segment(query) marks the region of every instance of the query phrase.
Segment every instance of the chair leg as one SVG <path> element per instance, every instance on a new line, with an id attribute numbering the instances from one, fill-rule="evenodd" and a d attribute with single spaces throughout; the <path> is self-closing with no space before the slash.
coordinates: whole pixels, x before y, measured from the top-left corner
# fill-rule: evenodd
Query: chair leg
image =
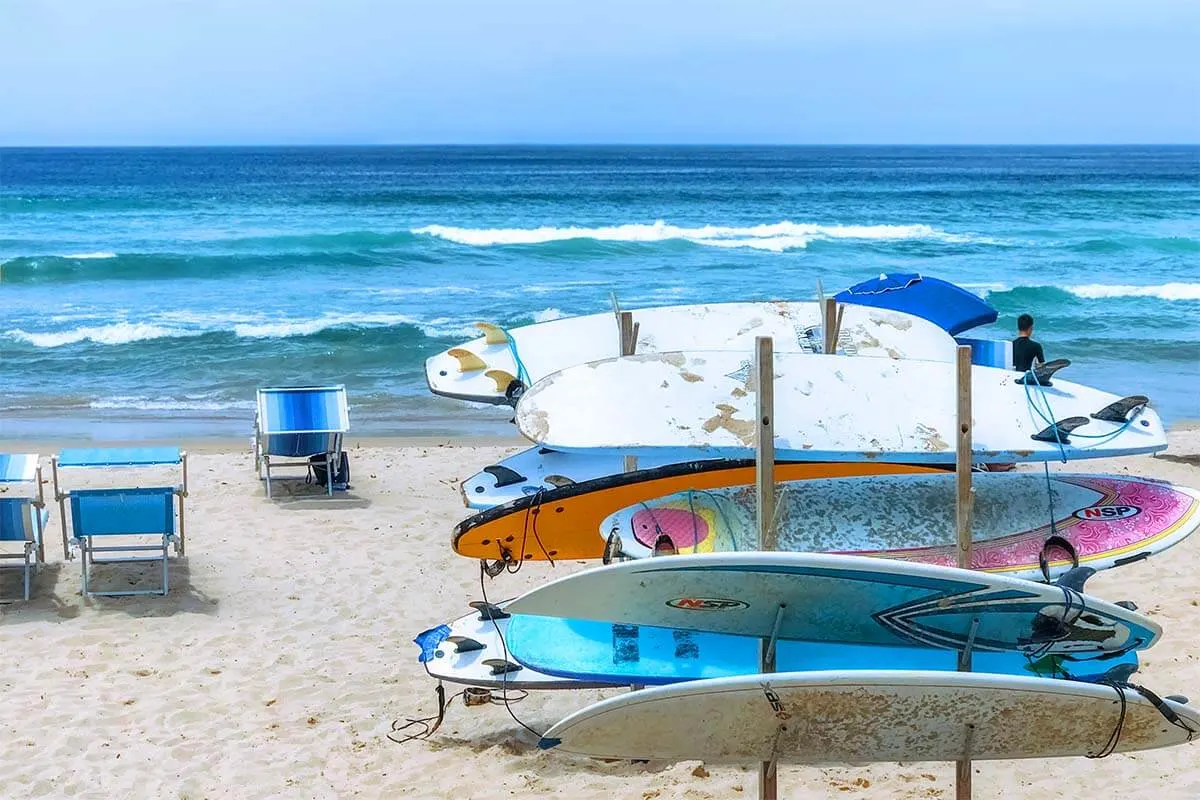
<path id="1" fill-rule="evenodd" d="M 90 556 L 87 537 L 81 538 L 79 543 L 82 578 L 82 592 L 84 597 L 89 597 L 89 564 Z"/>
<path id="2" fill-rule="evenodd" d="M 25 602 L 29 601 L 31 594 L 31 572 L 32 566 L 30 560 L 30 554 L 28 548 L 26 551 L 24 571 L 24 583 L 23 598 Z"/>
<path id="3" fill-rule="evenodd" d="M 265 471 L 266 493 L 267 498 L 270 499 L 272 495 L 271 490 L 271 471 L 269 457 L 264 455 L 263 460 Z"/>
<path id="4" fill-rule="evenodd" d="M 331 497 L 333 496 L 333 456 L 327 452 L 326 457 L 326 469 L 327 495 Z"/>
<path id="5" fill-rule="evenodd" d="M 166 596 L 168 592 L 168 541 L 165 536 L 163 540 L 162 563 L 162 595 Z"/>

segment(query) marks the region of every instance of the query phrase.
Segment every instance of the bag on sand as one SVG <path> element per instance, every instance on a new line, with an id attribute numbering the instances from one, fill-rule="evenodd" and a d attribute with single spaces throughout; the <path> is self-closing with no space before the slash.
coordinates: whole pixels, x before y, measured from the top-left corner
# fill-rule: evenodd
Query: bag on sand
<path id="1" fill-rule="evenodd" d="M 348 490 L 350 479 L 350 472 L 348 454 L 343 451 L 333 466 L 332 485 L 333 490 Z M 322 455 L 315 455 L 310 458 L 309 466 L 310 470 L 310 482 L 329 489 L 331 477 L 326 466 L 326 457 Z"/>

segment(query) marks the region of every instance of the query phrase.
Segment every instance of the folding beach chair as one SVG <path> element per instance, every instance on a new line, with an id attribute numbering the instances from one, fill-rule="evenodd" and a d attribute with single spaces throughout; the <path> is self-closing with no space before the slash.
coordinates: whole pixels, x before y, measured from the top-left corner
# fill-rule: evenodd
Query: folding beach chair
<path id="1" fill-rule="evenodd" d="M 32 496 L 0 496 L 0 568 L 17 568 L 23 571 L 23 600 L 30 600 L 32 575 L 45 562 L 44 533 L 49 514 L 45 507 L 40 467 L 37 454 L 0 454 L 0 485 L 32 484 L 36 487 Z M 0 602 L 17 599 L 0 597 Z"/>
<path id="2" fill-rule="evenodd" d="M 55 495 L 62 509 L 64 553 L 70 558 L 70 546 L 74 545 L 81 554 L 82 590 L 85 596 L 166 595 L 169 589 L 169 553 L 172 543 L 180 556 L 185 552 L 184 501 L 187 494 L 187 472 L 186 453 L 170 447 L 64 450 L 52 460 Z M 124 467 L 137 468 L 179 464 L 182 476 L 181 484 L 173 486 L 97 488 L 62 490 L 59 469 Z M 116 591 L 93 591 L 91 585 L 94 565 L 141 563 L 158 564 L 161 568 L 160 586 L 156 588 Z M 70 515 L 66 510 L 69 501 Z"/>
<path id="3" fill-rule="evenodd" d="M 306 478 L 313 458 L 324 459 L 327 491 L 332 496 L 335 484 L 333 477 L 343 458 L 343 434 L 349 430 L 348 404 L 345 387 L 341 385 L 330 387 L 306 387 L 262 388 L 257 391 L 257 411 L 255 425 L 255 461 L 260 479 L 265 479 L 267 498 L 271 497 L 271 470 L 283 467 L 304 467 Z"/>

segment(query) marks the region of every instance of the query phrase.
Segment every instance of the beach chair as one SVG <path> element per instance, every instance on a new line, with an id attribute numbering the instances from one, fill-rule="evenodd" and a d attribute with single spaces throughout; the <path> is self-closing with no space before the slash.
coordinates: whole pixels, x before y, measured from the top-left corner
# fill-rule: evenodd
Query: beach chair
<path id="1" fill-rule="evenodd" d="M 21 568 L 23 589 L 21 599 L 30 600 L 32 576 L 45 562 L 44 533 L 49 514 L 45 507 L 41 474 L 37 454 L 0 454 L 0 482 L 6 490 L 20 484 L 35 484 L 34 493 L 30 496 L 0 496 L 0 568 Z M 0 597 L 0 602 L 6 602 L 17 598 Z"/>
<path id="2" fill-rule="evenodd" d="M 63 543 L 65 557 L 70 558 L 72 545 L 80 552 L 83 595 L 90 596 L 166 595 L 169 590 L 169 561 L 171 544 L 179 556 L 185 553 L 184 500 L 187 496 L 187 454 L 174 447 L 148 447 L 141 448 L 66 449 L 52 460 L 53 481 L 63 520 Z M 90 488 L 62 489 L 61 475 L 71 469 L 140 468 L 179 464 L 181 471 L 181 484 L 172 486 Z M 146 589 L 96 591 L 92 589 L 92 572 L 97 564 L 157 563 L 161 569 L 159 586 Z"/>
<path id="3" fill-rule="evenodd" d="M 345 387 L 340 385 L 329 387 L 301 387 L 263 388 L 258 390 L 255 426 L 255 460 L 259 478 L 265 480 L 266 496 L 271 497 L 272 470 L 282 467 L 304 467 L 306 478 L 314 458 L 324 459 L 327 491 L 331 496 L 335 487 L 333 477 L 343 458 L 343 437 L 349 428 L 348 404 Z"/>

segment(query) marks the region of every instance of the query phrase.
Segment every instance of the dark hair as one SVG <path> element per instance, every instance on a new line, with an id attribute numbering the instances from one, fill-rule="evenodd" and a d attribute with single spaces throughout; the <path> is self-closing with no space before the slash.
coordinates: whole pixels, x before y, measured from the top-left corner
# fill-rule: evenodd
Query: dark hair
<path id="1" fill-rule="evenodd" d="M 1031 330 L 1034 324 L 1034 319 L 1030 314 L 1026 313 L 1019 316 L 1017 322 L 1017 327 L 1019 332 L 1025 332 Z"/>

